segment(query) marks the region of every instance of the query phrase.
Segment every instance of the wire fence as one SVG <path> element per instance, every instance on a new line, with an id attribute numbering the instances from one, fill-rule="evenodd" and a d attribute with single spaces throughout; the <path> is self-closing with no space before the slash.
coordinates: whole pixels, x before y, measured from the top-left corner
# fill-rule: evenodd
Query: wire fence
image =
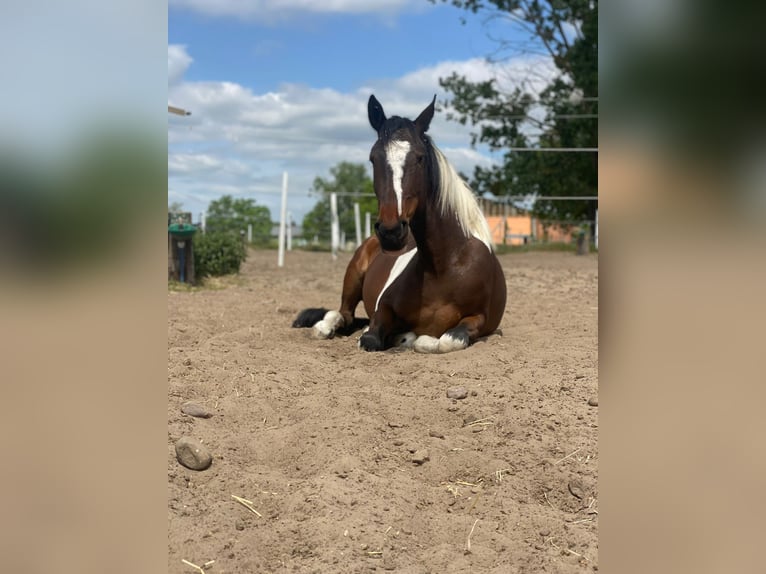
<path id="1" fill-rule="evenodd" d="M 513 195 L 489 199 L 479 197 L 479 203 L 487 221 L 495 245 L 514 246 L 530 246 L 575 245 L 582 234 L 587 236 L 592 246 L 598 248 L 598 209 L 595 210 L 595 218 L 572 218 L 564 219 L 537 217 L 531 210 L 516 206 L 513 202 L 524 202 L 530 205 L 535 201 L 598 201 L 598 196 L 558 196 L 536 197 Z M 354 225 L 339 226 L 335 246 L 332 235 L 332 214 L 328 214 L 326 227 L 309 233 L 303 229 L 302 222 L 289 215 L 285 228 L 287 249 L 297 248 L 324 251 L 354 251 L 359 243 L 358 237 L 363 241 L 373 233 L 377 213 L 363 212 L 354 214 L 352 219 L 339 212 L 339 220 L 354 221 Z M 252 225 L 241 224 L 238 231 L 243 242 L 262 247 L 275 247 L 279 241 L 280 227 L 275 221 L 268 230 L 262 227 L 254 229 Z M 199 214 L 199 219 L 195 224 L 204 232 L 207 228 L 205 214 Z M 342 195 L 362 197 L 362 194 L 346 193 Z"/>

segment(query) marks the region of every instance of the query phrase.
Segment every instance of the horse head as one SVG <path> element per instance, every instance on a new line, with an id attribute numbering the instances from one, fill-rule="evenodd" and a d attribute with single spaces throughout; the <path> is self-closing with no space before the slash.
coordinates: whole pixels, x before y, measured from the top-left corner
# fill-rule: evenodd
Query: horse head
<path id="1" fill-rule="evenodd" d="M 383 249 L 393 251 L 403 248 L 407 243 L 411 221 L 425 204 L 434 168 L 427 131 L 434 114 L 436 96 L 414 121 L 396 116 L 387 118 L 381 105 L 372 94 L 368 102 L 368 116 L 371 126 L 376 130 L 378 137 L 370 152 L 370 158 L 373 168 L 373 181 L 379 207 L 378 219 L 375 224 L 375 230 Z"/>

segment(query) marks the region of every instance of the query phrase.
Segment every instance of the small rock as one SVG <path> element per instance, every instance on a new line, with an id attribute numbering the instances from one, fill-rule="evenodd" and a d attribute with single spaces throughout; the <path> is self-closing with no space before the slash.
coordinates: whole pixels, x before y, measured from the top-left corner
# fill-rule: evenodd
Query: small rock
<path id="1" fill-rule="evenodd" d="M 454 399 L 458 399 L 458 400 L 466 398 L 468 395 L 468 390 L 464 387 L 450 387 L 446 393 L 448 398 Z"/>
<path id="2" fill-rule="evenodd" d="M 446 436 L 442 433 L 438 431 L 431 430 L 430 432 L 429 430 L 429 436 L 441 439 L 444 439 L 445 437 Z"/>
<path id="3" fill-rule="evenodd" d="M 196 439 L 184 436 L 179 439 L 175 445 L 176 455 L 179 463 L 188 468 L 194 470 L 205 470 L 212 464 L 212 456 L 205 446 Z"/>
<path id="4" fill-rule="evenodd" d="M 404 441 L 400 439 L 397 439 L 393 441 L 393 445 L 396 446 L 402 446 L 404 443 Z"/>
<path id="5" fill-rule="evenodd" d="M 550 530 L 548 529 L 542 529 L 539 531 L 539 535 L 544 538 L 548 537 L 550 534 Z"/>
<path id="6" fill-rule="evenodd" d="M 183 365 L 188 366 L 192 365 L 191 364 L 191 360 L 192 359 L 188 358 L 183 361 Z"/>
<path id="7" fill-rule="evenodd" d="M 448 412 L 456 412 L 458 409 L 458 407 L 454 405 L 452 405 L 447 408 Z"/>
<path id="8" fill-rule="evenodd" d="M 466 415 L 463 419 L 463 425 L 466 426 L 480 419 L 479 418 L 473 415 Z"/>
<path id="9" fill-rule="evenodd" d="M 201 418 L 209 418 L 213 416 L 213 413 L 208 410 L 204 407 L 196 403 L 192 402 L 185 402 L 181 407 L 181 412 L 190 416 Z"/>
<path id="10" fill-rule="evenodd" d="M 235 526 L 236 530 L 240 531 L 244 530 L 245 526 L 242 520 L 236 520 L 235 522 Z"/>
<path id="11" fill-rule="evenodd" d="M 475 390 L 473 390 L 470 392 L 471 396 L 477 396 L 478 394 L 479 393 Z"/>
<path id="12" fill-rule="evenodd" d="M 413 455 L 411 460 L 415 464 L 421 465 L 422 464 L 430 459 L 429 454 L 427 450 L 417 450 Z"/>
<path id="13" fill-rule="evenodd" d="M 591 406 L 598 406 L 598 398 L 596 397 L 591 397 L 588 401 L 588 405 Z"/>
<path id="14" fill-rule="evenodd" d="M 585 498 L 585 487 L 582 482 L 577 479 L 575 479 L 569 482 L 568 487 L 570 493 L 577 498 L 581 500 Z"/>

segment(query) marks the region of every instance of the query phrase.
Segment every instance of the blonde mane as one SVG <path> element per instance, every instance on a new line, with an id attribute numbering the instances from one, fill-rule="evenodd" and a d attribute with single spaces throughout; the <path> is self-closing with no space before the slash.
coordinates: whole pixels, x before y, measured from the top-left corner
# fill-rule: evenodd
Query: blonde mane
<path id="1" fill-rule="evenodd" d="M 440 190 L 438 200 L 440 209 L 443 216 L 453 213 L 466 237 L 474 236 L 485 244 L 489 250 L 493 252 L 493 241 L 489 227 L 473 192 L 468 185 L 458 174 L 441 151 L 431 141 L 431 147 L 434 153 L 440 174 L 439 186 Z"/>

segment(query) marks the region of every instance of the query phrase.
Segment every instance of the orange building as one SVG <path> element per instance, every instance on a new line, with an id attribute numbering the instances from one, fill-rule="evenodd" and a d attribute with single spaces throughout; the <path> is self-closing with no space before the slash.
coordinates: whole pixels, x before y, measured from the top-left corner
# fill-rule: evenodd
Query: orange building
<path id="1" fill-rule="evenodd" d="M 495 215 L 486 216 L 487 221 L 495 244 L 520 245 L 534 241 L 570 243 L 573 239 L 572 230 L 555 224 L 545 226 L 539 220 L 528 214 L 507 215 L 509 216 Z"/>

